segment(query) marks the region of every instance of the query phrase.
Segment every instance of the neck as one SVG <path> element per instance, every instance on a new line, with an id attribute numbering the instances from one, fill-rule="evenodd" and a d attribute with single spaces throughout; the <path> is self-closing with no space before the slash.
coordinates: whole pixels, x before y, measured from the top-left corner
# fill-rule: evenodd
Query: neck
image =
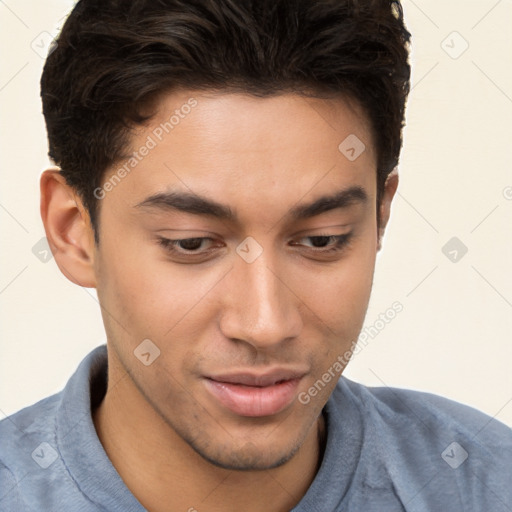
<path id="1" fill-rule="evenodd" d="M 243 507 L 245 512 L 275 512 L 288 511 L 300 501 L 313 481 L 321 462 L 325 435 L 325 424 L 322 414 L 311 429 L 302 445 L 293 457 L 280 467 L 262 471 L 239 471 L 226 469 L 215 466 L 201 457 L 167 424 L 139 393 L 129 378 L 111 378 L 109 369 L 109 382 L 118 382 L 115 387 L 108 389 L 105 398 L 93 413 L 93 420 L 100 440 L 113 465 L 131 492 L 149 512 L 194 511 L 224 512 Z"/>

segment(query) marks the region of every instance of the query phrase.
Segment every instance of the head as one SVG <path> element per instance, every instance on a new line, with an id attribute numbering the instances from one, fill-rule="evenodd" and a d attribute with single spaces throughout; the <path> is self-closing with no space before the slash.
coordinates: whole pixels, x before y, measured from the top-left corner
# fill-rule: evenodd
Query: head
<path id="1" fill-rule="evenodd" d="M 41 178 L 41 210 L 47 236 L 61 271 L 76 284 L 97 289 L 108 341 L 110 369 L 127 373 L 132 393 L 206 461 L 231 469 L 259 469 L 274 467 L 292 458 L 311 431 L 349 358 L 338 358 L 352 349 L 363 323 L 371 291 L 375 261 L 395 193 L 405 105 L 409 89 L 408 40 L 399 3 L 387 0 L 273 1 L 228 0 L 188 1 L 80 0 L 69 16 L 42 73 L 41 92 L 51 157 L 61 171 L 47 171 Z M 276 390 L 274 399 L 253 400 L 221 383 L 241 375 L 286 377 L 285 390 Z M 313 394 L 307 391 L 327 374 L 332 375 Z"/>

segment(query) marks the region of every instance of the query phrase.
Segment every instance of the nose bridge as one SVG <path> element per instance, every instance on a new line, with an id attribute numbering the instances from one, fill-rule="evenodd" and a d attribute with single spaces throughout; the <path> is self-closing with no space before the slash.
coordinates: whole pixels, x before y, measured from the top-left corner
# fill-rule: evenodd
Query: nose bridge
<path id="1" fill-rule="evenodd" d="M 228 292 L 232 298 L 229 302 L 229 307 L 223 325 L 224 334 L 228 337 L 243 340 L 257 347 L 269 347 L 299 334 L 301 326 L 300 316 L 295 303 L 295 296 L 286 285 L 286 275 L 282 275 L 276 270 L 279 266 L 270 248 L 264 250 L 260 245 L 256 246 L 253 240 L 249 240 L 247 245 L 241 244 L 237 250 L 238 255 L 233 268 Z"/>

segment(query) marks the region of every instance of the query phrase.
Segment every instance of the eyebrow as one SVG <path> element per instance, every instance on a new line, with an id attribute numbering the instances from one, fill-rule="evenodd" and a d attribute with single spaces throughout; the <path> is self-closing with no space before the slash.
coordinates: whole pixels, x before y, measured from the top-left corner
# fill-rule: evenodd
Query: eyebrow
<path id="1" fill-rule="evenodd" d="M 164 211 L 179 211 L 190 214 L 207 216 L 236 223 L 238 219 L 234 211 L 227 205 L 222 204 L 211 199 L 188 192 L 171 191 L 153 194 L 134 206 L 136 208 Z M 332 194 L 322 196 L 310 202 L 293 207 L 284 217 L 293 220 L 304 220 L 335 209 L 346 208 L 354 204 L 365 204 L 368 200 L 368 196 L 364 189 L 358 186 L 354 186 Z"/>

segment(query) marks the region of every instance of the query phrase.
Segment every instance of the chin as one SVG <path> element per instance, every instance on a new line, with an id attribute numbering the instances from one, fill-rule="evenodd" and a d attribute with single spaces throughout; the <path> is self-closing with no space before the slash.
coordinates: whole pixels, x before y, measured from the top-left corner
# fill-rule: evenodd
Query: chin
<path id="1" fill-rule="evenodd" d="M 301 445 L 300 440 L 290 447 L 289 440 L 281 446 L 276 446 L 275 442 L 268 438 L 265 445 L 257 445 L 250 441 L 236 443 L 234 439 L 229 443 L 220 443 L 217 445 L 212 445 L 211 440 L 204 445 L 196 440 L 185 439 L 192 448 L 205 460 L 213 465 L 227 470 L 246 471 L 260 471 L 272 469 L 283 465 L 291 459 L 297 452 Z"/>

